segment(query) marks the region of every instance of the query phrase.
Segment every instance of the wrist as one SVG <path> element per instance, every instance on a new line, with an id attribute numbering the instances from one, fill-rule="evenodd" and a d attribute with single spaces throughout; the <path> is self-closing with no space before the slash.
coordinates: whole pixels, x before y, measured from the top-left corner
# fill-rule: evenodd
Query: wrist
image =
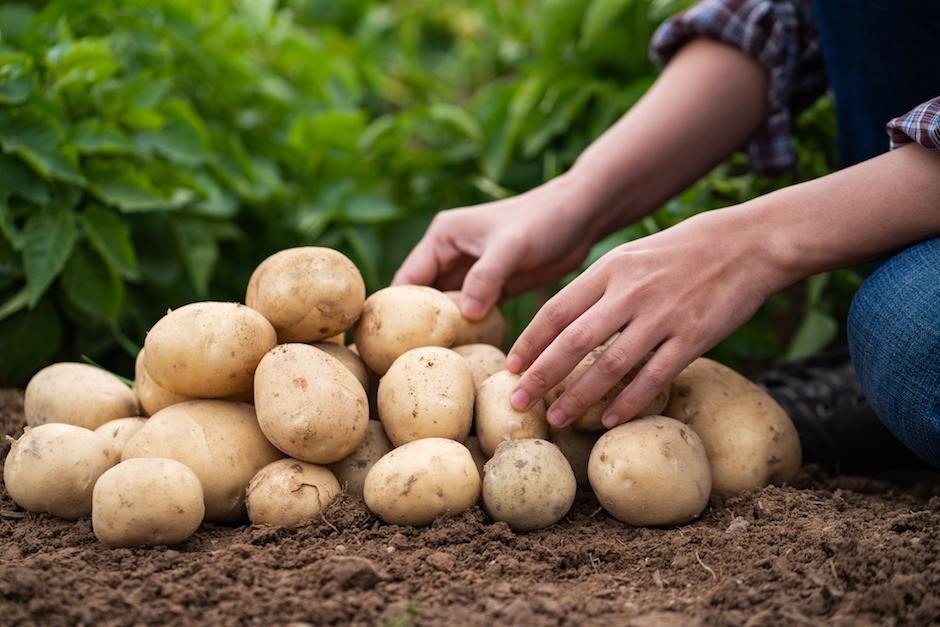
<path id="1" fill-rule="evenodd" d="M 579 160 L 565 173 L 558 177 L 563 189 L 562 211 L 568 212 L 568 217 L 582 222 L 593 240 L 599 240 L 610 233 L 631 223 L 637 218 L 634 209 L 635 202 L 632 195 L 621 190 L 616 180 L 600 171 L 581 166 Z"/>

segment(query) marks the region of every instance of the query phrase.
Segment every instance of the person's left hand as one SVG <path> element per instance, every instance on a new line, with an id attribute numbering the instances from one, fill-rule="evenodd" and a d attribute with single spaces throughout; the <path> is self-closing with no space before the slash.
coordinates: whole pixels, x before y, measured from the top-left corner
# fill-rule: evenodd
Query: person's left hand
<path id="1" fill-rule="evenodd" d="M 749 218 L 746 207 L 741 206 L 700 214 L 666 230 L 616 248 L 594 263 L 588 270 L 547 302 L 515 343 L 507 359 L 508 370 L 523 374 L 510 398 L 516 409 L 528 408 L 566 377 L 586 354 L 618 331 L 622 331 L 583 376 L 571 385 L 548 409 L 548 421 L 555 426 L 566 426 L 597 401 L 651 350 L 655 352 L 627 387 L 606 408 L 601 421 L 608 429 L 632 418 L 685 367 L 749 319 L 764 300 L 788 281 L 772 254 L 772 248 L 758 221 Z"/>

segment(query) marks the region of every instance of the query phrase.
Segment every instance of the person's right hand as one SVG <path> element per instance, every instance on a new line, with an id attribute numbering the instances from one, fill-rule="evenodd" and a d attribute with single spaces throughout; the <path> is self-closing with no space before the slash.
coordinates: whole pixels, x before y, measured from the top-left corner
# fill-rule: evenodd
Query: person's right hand
<path id="1" fill-rule="evenodd" d="M 462 289 L 461 310 L 469 319 L 480 319 L 502 298 L 557 281 L 578 267 L 586 257 L 597 235 L 597 229 L 588 206 L 587 193 L 563 175 L 519 196 L 475 206 L 444 211 L 435 216 L 424 236 L 412 251 L 394 277 L 392 285 L 411 284 L 428 285 L 444 290 Z"/>

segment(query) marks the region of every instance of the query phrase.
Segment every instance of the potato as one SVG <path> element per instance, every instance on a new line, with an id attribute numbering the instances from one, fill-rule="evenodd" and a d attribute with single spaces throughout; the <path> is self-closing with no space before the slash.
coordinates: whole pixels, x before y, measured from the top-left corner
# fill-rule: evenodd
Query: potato
<path id="1" fill-rule="evenodd" d="M 625 389 L 648 359 L 648 356 L 638 364 L 599 400 L 590 407 L 569 426 L 581 431 L 596 432 L 602 432 L 606 430 L 601 421 L 604 409 Z M 545 399 L 546 405 L 549 406 L 562 395 L 566 388 L 572 384 L 586 372 L 606 349 L 608 345 L 602 345 L 589 352 L 569 375 L 564 380 L 549 391 Z M 669 396 L 669 385 L 666 385 L 652 401 L 635 416 L 639 417 L 660 414 L 666 406 Z"/>
<path id="2" fill-rule="evenodd" d="M 215 522 L 238 522 L 246 518 L 245 491 L 249 481 L 265 465 L 284 456 L 266 440 L 259 427 L 253 407 L 249 404 L 218 400 L 191 400 L 168 407 L 158 412 L 125 444 L 122 460 L 138 458 L 165 458 L 174 459 L 188 466 L 200 479 L 204 495 L 205 520 Z"/>
<path id="3" fill-rule="evenodd" d="M 354 324 L 360 315 L 365 297 L 365 286 L 360 272 L 348 258 L 338 251 L 321 247 L 299 247 L 280 251 L 264 260 L 254 271 L 247 287 L 246 304 L 266 317 L 276 329 L 279 343 L 296 342 L 313 342 L 325 340 L 344 332 Z"/>
<path id="4" fill-rule="evenodd" d="M 464 445 L 470 452 L 480 475 L 481 479 L 484 477 L 484 467 L 488 457 L 484 454 L 480 445 L 479 440 L 476 436 L 470 436 L 465 440 Z"/>
<path id="5" fill-rule="evenodd" d="M 468 345 L 456 346 L 453 350 L 465 358 L 470 366 L 473 377 L 475 387 L 477 390 L 489 376 L 506 369 L 506 356 L 499 348 L 486 344 L 470 344 Z"/>
<path id="6" fill-rule="evenodd" d="M 250 392 L 255 368 L 266 352 L 275 346 L 277 340 L 275 330 L 268 321 L 255 310 L 237 303 L 199 302 L 184 306 L 170 312 L 155 324 L 146 337 L 144 367 L 156 383 L 172 393 L 199 398 L 220 398 Z"/>
<path id="7" fill-rule="evenodd" d="M 140 406 L 140 410 L 143 415 L 149 416 L 166 407 L 187 400 L 191 400 L 191 397 L 174 393 L 167 390 L 154 381 L 147 371 L 145 364 L 145 350 L 141 349 L 138 353 L 135 363 L 135 375 L 134 390 Z"/>
<path id="8" fill-rule="evenodd" d="M 353 374 L 338 360 L 310 345 L 293 343 L 280 345 L 265 355 L 258 367 L 255 377 L 255 402 L 259 423 L 265 435 L 274 445 L 291 457 L 314 464 L 326 464 L 336 462 L 351 454 L 365 437 L 369 416 L 369 410 L 365 390 Z"/>
<path id="9" fill-rule="evenodd" d="M 341 491 L 340 485 L 333 473 L 327 468 L 293 459 L 283 459 L 271 463 L 259 471 L 250 482 L 247 491 L 247 504 L 248 514 L 252 524 L 265 524 L 287 526 L 295 526 L 320 514 Z"/>
<path id="10" fill-rule="evenodd" d="M 650 416 L 632 420 L 609 431 L 599 438 L 590 456 L 588 470 L 590 483 L 601 505 L 615 518 L 633 526 L 664 526 L 684 524 L 696 518 L 706 506 L 711 492 L 711 477 L 708 462 L 702 442 L 692 429 L 673 419 L 661 416 Z"/>
<path id="11" fill-rule="evenodd" d="M 94 487 L 92 513 L 93 532 L 100 541 L 110 547 L 156 546 L 178 544 L 189 538 L 201 524 L 205 511 L 203 490 L 198 476 L 187 466 L 173 459 L 157 458 L 135 458 L 122 462 L 102 474 Z"/>
<path id="12" fill-rule="evenodd" d="M 465 359 L 447 348 L 435 347 L 423 347 L 410 350 L 398 358 L 380 381 L 378 393 L 378 413 L 383 426 L 391 442 L 396 446 L 418 439 L 433 437 L 447 438 L 461 442 L 468 436 L 473 418 L 474 389 L 471 370 Z"/>
<path id="13" fill-rule="evenodd" d="M 351 494 L 361 497 L 366 476 L 373 465 L 382 457 L 394 448 L 385 433 L 381 424 L 378 420 L 369 420 L 366 436 L 359 445 L 350 455 L 331 465 L 331 469 L 342 487 Z"/>
<path id="14" fill-rule="evenodd" d="M 364 486 L 364 499 L 369 509 L 386 523 L 404 525 L 421 526 L 429 524 L 438 517 L 455 515 L 467 510 L 479 500 L 481 481 L 472 457 L 467 448 L 458 442 L 442 438 L 427 438 L 407 443 L 385 455 L 369 471 Z"/>
<path id="15" fill-rule="evenodd" d="M 135 417 L 127 417 L 112 420 L 95 429 L 95 432 L 110 444 L 115 456 L 116 461 L 120 460 L 126 442 L 146 424 L 146 419 Z"/>
<path id="16" fill-rule="evenodd" d="M 575 475 L 579 487 L 590 488 L 588 476 L 588 465 L 591 452 L 599 437 L 599 433 L 577 431 L 572 428 L 560 428 L 549 426 L 549 440 L 557 445 L 569 463 Z"/>
<path id="17" fill-rule="evenodd" d="M 496 347 L 501 346 L 505 338 L 506 330 L 506 321 L 498 307 L 494 306 L 482 320 L 474 321 L 461 316 L 461 322 L 454 345 L 485 344 Z M 448 291 L 443 293 L 450 298 L 457 306 L 459 311 L 461 304 L 461 291 Z"/>
<path id="18" fill-rule="evenodd" d="M 98 367 L 79 363 L 57 363 L 42 369 L 30 380 L 25 391 L 24 410 L 27 425 L 36 426 L 48 423 L 65 423 L 93 430 L 104 423 L 117 418 L 138 415 L 138 403 L 133 391 L 116 376 Z"/>
<path id="19" fill-rule="evenodd" d="M 3 470 L 3 481 L 9 496 L 23 509 L 33 512 L 45 512 L 73 521 L 92 512 L 92 493 L 95 483 L 101 475 L 116 462 L 116 457 L 108 442 L 89 429 L 65 423 L 49 423 L 30 428 L 17 440 L 13 442 L 6 458 Z"/>
<path id="20" fill-rule="evenodd" d="M 527 411 L 517 411 L 511 405 L 509 399 L 511 392 L 520 377 L 507 371 L 501 371 L 487 378 L 477 392 L 476 407 L 476 433 L 485 456 L 492 457 L 498 445 L 503 441 L 534 438 L 545 439 L 548 434 L 548 424 L 545 417 L 546 409 L 544 403 L 540 400 Z"/>
<path id="21" fill-rule="evenodd" d="M 321 340 L 324 342 L 340 345 L 341 346 L 345 346 L 345 330 L 332 337 Z"/>
<path id="22" fill-rule="evenodd" d="M 364 390 L 368 393 L 372 386 L 372 377 L 370 372 L 361 358 L 344 346 L 328 342 L 321 342 L 312 345 L 335 358 L 355 376 L 362 386 Z"/>
<path id="23" fill-rule="evenodd" d="M 801 447 L 795 427 L 785 412 L 771 396 L 736 372 L 710 359 L 700 358 L 687 367 L 674 381 L 672 397 L 664 413 L 689 425 L 702 440 L 711 465 L 713 489 L 716 494 L 733 494 L 762 487 L 772 483 L 782 483 L 793 479 L 801 466 Z"/>
<path id="24" fill-rule="evenodd" d="M 360 355 L 371 370 L 380 376 L 384 375 L 395 360 L 410 349 L 427 346 L 450 347 L 455 342 L 462 319 L 459 309 L 452 301 L 439 291 L 429 287 L 407 285 L 388 287 L 373 294 L 366 301 L 360 318 L 353 331 L 355 343 Z"/>

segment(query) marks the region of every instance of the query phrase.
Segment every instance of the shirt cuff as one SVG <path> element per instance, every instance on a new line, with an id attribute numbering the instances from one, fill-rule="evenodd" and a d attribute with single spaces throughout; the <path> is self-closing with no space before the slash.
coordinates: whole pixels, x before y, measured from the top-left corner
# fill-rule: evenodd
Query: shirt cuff
<path id="1" fill-rule="evenodd" d="M 886 129 L 889 136 L 891 149 L 910 143 L 916 143 L 928 149 L 935 151 L 940 151 L 940 95 L 938 97 L 921 104 L 904 115 L 893 119 L 887 124 Z"/>

